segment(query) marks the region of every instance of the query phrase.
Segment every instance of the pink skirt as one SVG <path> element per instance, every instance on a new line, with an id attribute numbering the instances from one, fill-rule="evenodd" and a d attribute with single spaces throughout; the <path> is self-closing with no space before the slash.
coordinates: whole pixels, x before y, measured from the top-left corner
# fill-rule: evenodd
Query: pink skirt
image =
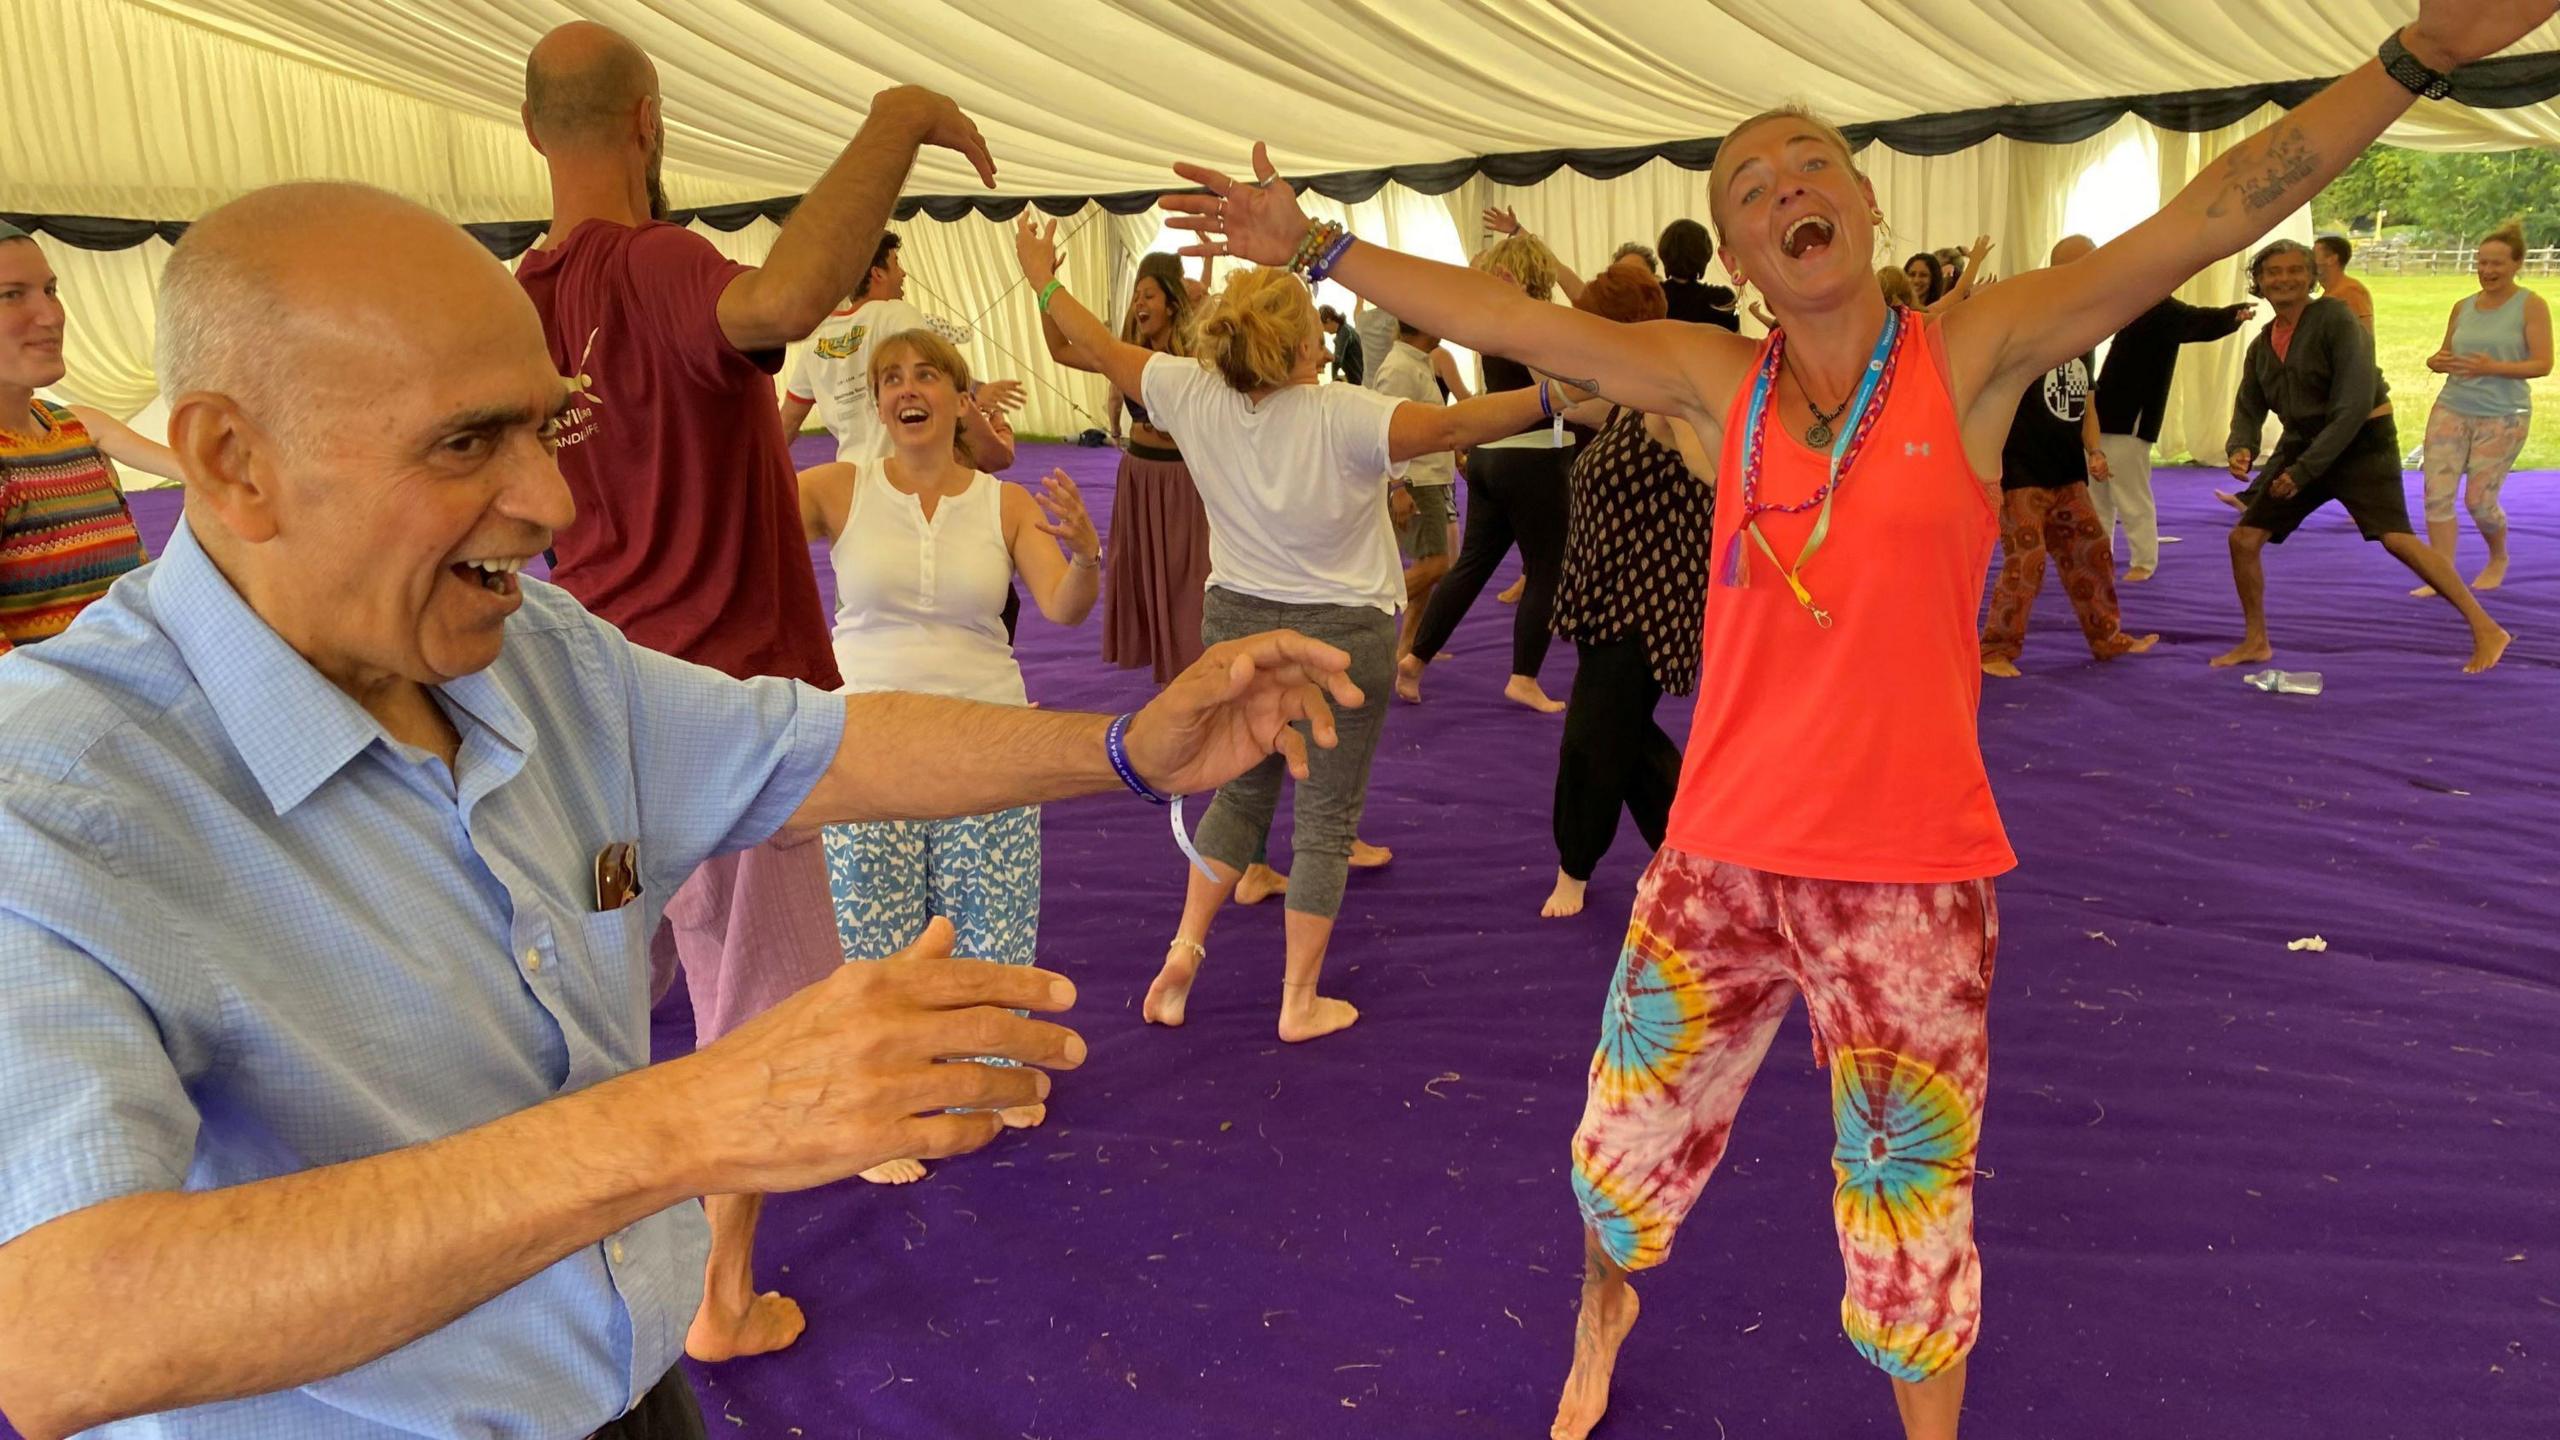
<path id="1" fill-rule="evenodd" d="M 1202 606 L 1209 568 L 1209 522 L 1188 468 L 1176 453 L 1134 446 L 1119 465 L 1109 541 L 1102 638 L 1103 659 L 1125 668 L 1151 667 L 1156 682 L 1168 682 L 1200 657 Z"/>

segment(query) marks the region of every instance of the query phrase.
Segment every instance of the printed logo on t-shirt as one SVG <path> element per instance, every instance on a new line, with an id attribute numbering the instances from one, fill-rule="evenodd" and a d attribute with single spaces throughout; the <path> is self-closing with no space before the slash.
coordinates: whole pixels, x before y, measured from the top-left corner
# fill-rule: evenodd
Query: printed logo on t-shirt
<path id="1" fill-rule="evenodd" d="M 2091 377 L 2083 359 L 2075 358 L 2047 374 L 2043 380 L 2044 400 L 2051 414 L 2059 421 L 2077 423 L 2083 419 L 2091 390 Z"/>
<path id="2" fill-rule="evenodd" d="M 833 338 L 821 336 L 815 341 L 814 352 L 818 358 L 834 360 L 852 359 L 856 356 L 867 333 L 867 326 L 857 325 L 848 329 L 842 336 Z"/>
<path id="3" fill-rule="evenodd" d="M 564 386 L 579 403 L 572 406 L 559 417 L 555 434 L 555 447 L 562 449 L 581 443 L 593 434 L 598 424 L 597 413 L 605 404 L 593 390 L 594 376 L 590 365 L 600 331 L 598 327 L 590 332 L 572 374 L 563 377 Z"/>

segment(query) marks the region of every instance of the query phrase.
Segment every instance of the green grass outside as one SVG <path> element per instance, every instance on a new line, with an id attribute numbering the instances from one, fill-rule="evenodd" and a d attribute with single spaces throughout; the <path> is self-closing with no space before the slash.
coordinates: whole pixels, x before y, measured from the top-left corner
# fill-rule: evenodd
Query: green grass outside
<path id="1" fill-rule="evenodd" d="M 2403 446 L 2415 449 L 2443 378 L 2427 370 L 2425 360 L 2441 346 L 2452 306 L 2463 297 L 2477 292 L 2477 282 L 2468 274 L 2436 276 L 2362 275 L 2375 301 L 2377 354 L 2392 391 Z M 2537 422 L 2518 461 L 2519 469 L 2560 469 L 2560 374 L 2531 382 Z M 2560 284 L 2540 279 L 2538 291 L 2548 303 L 2560 304 Z M 2537 279 L 2526 280 L 2527 288 L 2537 288 Z"/>

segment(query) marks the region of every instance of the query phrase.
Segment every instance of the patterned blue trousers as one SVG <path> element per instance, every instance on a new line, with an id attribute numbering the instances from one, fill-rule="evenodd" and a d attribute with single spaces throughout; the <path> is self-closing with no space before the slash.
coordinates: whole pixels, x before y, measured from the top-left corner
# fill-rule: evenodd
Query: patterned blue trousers
<path id="1" fill-rule="evenodd" d="M 1024 807 L 981 815 L 938 821 L 874 821 L 827 826 L 822 835 L 839 936 L 848 960 L 877 960 L 913 943 L 934 914 L 950 919 L 956 931 L 955 955 L 1014 965 L 1034 964 L 1042 882 L 1039 809 Z"/>

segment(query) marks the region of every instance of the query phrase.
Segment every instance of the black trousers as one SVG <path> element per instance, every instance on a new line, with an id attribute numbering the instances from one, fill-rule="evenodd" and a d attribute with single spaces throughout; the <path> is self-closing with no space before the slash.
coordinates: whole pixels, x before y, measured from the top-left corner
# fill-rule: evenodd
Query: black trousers
<path id="1" fill-rule="evenodd" d="M 671 1369 L 634 1410 L 597 1431 L 592 1440 L 707 1440 L 706 1425 L 681 1364 Z"/>
<path id="2" fill-rule="evenodd" d="M 1566 710 L 1552 811 L 1553 833 L 1563 874 L 1586 882 L 1615 839 L 1621 808 L 1633 817 L 1649 848 L 1658 849 L 1663 841 L 1682 762 L 1680 747 L 1653 719 L 1664 692 L 1652 673 L 1641 637 L 1629 636 L 1603 642 L 1576 641 L 1579 665 Z"/>
<path id="3" fill-rule="evenodd" d="M 1467 504 L 1461 547 L 1447 575 L 1437 585 L 1419 623 L 1411 653 L 1420 661 L 1428 663 L 1443 647 L 1515 541 L 1522 555 L 1526 586 L 1515 616 L 1511 674 L 1536 676 L 1551 642 L 1549 627 L 1561 573 L 1570 512 L 1568 476 L 1574 450 L 1478 449 L 1472 452 L 1466 474 Z"/>

